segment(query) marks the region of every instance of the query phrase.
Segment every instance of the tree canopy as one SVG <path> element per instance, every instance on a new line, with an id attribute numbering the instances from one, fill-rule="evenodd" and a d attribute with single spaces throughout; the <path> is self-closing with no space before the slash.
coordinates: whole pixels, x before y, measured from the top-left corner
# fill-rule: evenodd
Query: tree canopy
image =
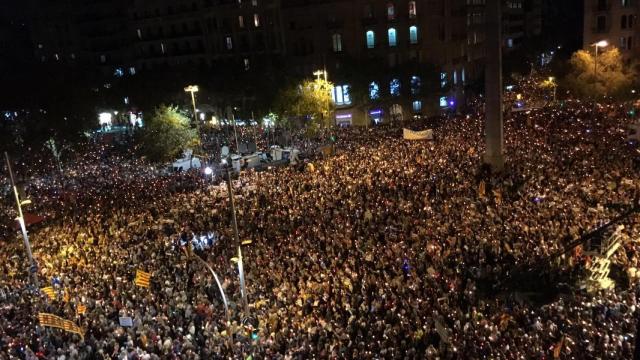
<path id="1" fill-rule="evenodd" d="M 631 88 L 637 80 L 636 63 L 627 64 L 623 59 L 618 48 L 613 48 L 599 53 L 597 59 L 597 68 L 594 54 L 584 50 L 580 50 L 574 53 L 570 60 L 571 70 L 565 80 L 565 85 L 577 96 L 585 98 L 608 96 L 619 98 L 623 98 L 629 95 Z"/>
<path id="2" fill-rule="evenodd" d="M 310 117 L 309 125 L 316 128 L 323 125 L 327 125 L 330 115 L 334 108 L 334 104 L 331 92 L 333 88 L 333 83 L 321 79 L 315 80 L 305 80 L 300 84 L 294 84 L 280 91 L 275 101 L 276 112 L 281 119 L 302 118 Z"/>
<path id="3" fill-rule="evenodd" d="M 145 125 L 139 137 L 140 148 L 150 161 L 156 162 L 169 161 L 177 158 L 184 149 L 198 144 L 198 138 L 197 131 L 190 126 L 188 118 L 177 111 L 177 107 L 162 105 L 155 109 L 153 114 L 147 119 Z"/>

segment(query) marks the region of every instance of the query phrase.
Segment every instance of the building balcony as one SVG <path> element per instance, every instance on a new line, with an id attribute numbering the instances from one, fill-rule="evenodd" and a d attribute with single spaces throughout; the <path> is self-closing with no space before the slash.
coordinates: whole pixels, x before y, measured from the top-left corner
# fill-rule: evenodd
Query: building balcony
<path id="1" fill-rule="evenodd" d="M 591 26 L 591 32 L 595 34 L 604 34 L 609 33 L 611 29 L 611 25 L 609 24 L 608 24 L 604 27 Z"/>
<path id="2" fill-rule="evenodd" d="M 343 27 L 344 26 L 344 22 L 345 21 L 341 20 L 332 19 L 327 21 L 326 25 L 328 29 L 338 29 Z"/>
<path id="3" fill-rule="evenodd" d="M 378 23 L 376 18 L 370 17 L 372 18 L 362 18 L 362 24 L 364 27 L 373 26 L 377 24 Z"/>
<path id="4" fill-rule="evenodd" d="M 596 5 L 592 6 L 592 10 L 594 13 L 601 12 L 607 12 L 611 10 L 611 1 L 607 1 L 606 4 L 594 4 Z"/>

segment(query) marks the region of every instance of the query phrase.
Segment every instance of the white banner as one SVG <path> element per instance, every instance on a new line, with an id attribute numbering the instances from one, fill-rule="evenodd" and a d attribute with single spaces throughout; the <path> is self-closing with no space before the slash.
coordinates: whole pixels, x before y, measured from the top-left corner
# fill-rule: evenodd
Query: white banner
<path id="1" fill-rule="evenodd" d="M 433 130 L 429 129 L 421 131 L 414 131 L 404 128 L 403 131 L 403 138 L 406 140 L 433 140 Z"/>

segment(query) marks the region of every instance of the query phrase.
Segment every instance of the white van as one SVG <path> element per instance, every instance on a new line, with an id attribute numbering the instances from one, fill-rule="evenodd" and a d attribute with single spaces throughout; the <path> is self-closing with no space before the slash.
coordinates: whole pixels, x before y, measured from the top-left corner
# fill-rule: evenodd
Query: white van
<path id="1" fill-rule="evenodd" d="M 186 158 L 179 159 L 172 163 L 171 167 L 174 172 L 186 171 L 190 169 L 200 169 L 202 165 L 201 160 L 197 157 L 184 157 Z"/>

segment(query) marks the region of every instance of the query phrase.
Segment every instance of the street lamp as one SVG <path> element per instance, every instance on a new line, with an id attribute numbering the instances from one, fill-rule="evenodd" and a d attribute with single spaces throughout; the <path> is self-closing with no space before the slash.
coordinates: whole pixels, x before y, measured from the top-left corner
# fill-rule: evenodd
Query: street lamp
<path id="1" fill-rule="evenodd" d="M 325 70 L 316 70 L 318 71 L 314 71 L 313 74 L 314 75 L 317 77 L 317 80 L 320 80 L 320 77 L 323 76 L 324 76 L 324 80 L 327 81 L 327 71 Z"/>
<path id="2" fill-rule="evenodd" d="M 598 58 L 598 49 L 601 48 L 608 46 L 608 42 L 606 40 L 602 40 L 591 45 L 595 47 L 594 68 L 594 89 L 593 87 L 594 93 L 594 98 L 596 95 L 596 90 L 598 74 L 598 66 L 597 68 L 598 62 L 597 64 Z M 595 106 L 595 101 L 594 103 L 594 108 Z"/>
<path id="3" fill-rule="evenodd" d="M 10 160 L 7 152 L 5 152 L 5 158 L 10 177 L 11 185 L 13 189 L 14 194 L 17 206 L 18 213 L 18 217 L 16 219 L 19 223 L 23 237 L 23 239 L 27 254 L 30 266 L 29 271 L 33 278 L 33 283 L 36 289 L 39 289 L 39 282 L 37 272 L 37 266 L 34 261 L 26 227 L 24 216 L 22 210 L 22 205 L 28 205 L 32 201 L 28 200 L 21 201 L 17 188 L 11 166 Z"/>
<path id="4" fill-rule="evenodd" d="M 195 100 L 195 93 L 199 91 L 199 87 L 196 85 L 190 85 L 184 88 L 184 92 L 189 92 L 191 95 L 192 102 L 193 108 L 194 119 L 199 134 L 199 122 L 197 116 L 197 112 Z"/>
<path id="5" fill-rule="evenodd" d="M 316 81 L 320 81 L 322 75 L 323 76 L 324 76 L 325 85 L 327 84 L 328 78 L 328 74 L 326 70 L 327 69 L 320 69 L 313 72 L 314 73 L 312 74 L 316 76 Z M 327 120 L 326 120 L 328 123 L 329 113 L 328 108 L 328 104 L 326 104 L 327 106 Z M 333 90 L 329 89 L 327 90 L 330 92 Z M 323 115 L 324 117 L 324 112 Z"/>
<path id="6" fill-rule="evenodd" d="M 551 76 L 548 79 L 548 80 L 550 84 L 553 88 L 553 101 L 555 104 L 556 100 L 556 95 L 557 85 L 555 81 L 555 77 Z"/>
<path id="7" fill-rule="evenodd" d="M 238 251 L 237 263 L 238 267 L 242 301 L 243 302 L 245 317 L 249 317 L 249 309 L 247 299 L 247 295 L 245 283 L 243 263 L 242 253 L 241 249 L 242 243 L 240 242 L 237 222 L 235 205 L 231 180 L 230 168 L 232 165 L 232 160 L 229 155 L 226 162 L 222 161 L 225 165 L 227 178 L 227 184 L 230 204 L 231 206 L 232 219 L 235 241 L 237 245 Z"/>
<path id="8" fill-rule="evenodd" d="M 204 170 L 204 174 L 207 176 L 211 176 L 212 181 L 213 179 L 213 169 L 211 167 L 207 166 Z"/>

